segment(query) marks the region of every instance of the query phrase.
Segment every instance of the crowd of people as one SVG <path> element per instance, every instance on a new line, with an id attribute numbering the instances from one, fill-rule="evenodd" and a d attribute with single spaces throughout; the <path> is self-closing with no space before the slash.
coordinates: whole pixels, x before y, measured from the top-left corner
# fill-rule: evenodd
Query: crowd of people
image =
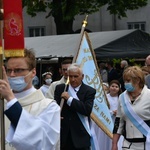
<path id="1" fill-rule="evenodd" d="M 150 128 L 149 130 L 150 122 L 150 100 L 149 102 L 150 92 L 149 88 L 150 86 L 150 56 L 147 57 L 145 61 L 145 66 L 140 67 L 138 66 L 130 66 L 126 60 L 122 60 L 120 64 L 121 69 L 119 73 L 116 68 L 114 68 L 112 60 L 107 62 L 99 64 L 99 69 L 101 76 L 102 85 L 110 106 L 109 111 L 114 124 L 113 135 L 113 139 L 111 139 L 100 129 L 96 131 L 97 147 L 94 147 L 94 142 L 91 142 L 91 120 L 90 116 L 93 107 L 96 91 L 97 90 L 83 83 L 84 73 L 79 64 L 73 63 L 69 58 L 61 62 L 61 79 L 57 81 L 52 81 L 53 73 L 49 71 L 42 74 L 42 83 L 41 87 L 37 89 L 35 85 L 37 85 L 36 70 L 36 61 L 34 52 L 31 50 L 25 49 L 24 53 L 24 57 L 11 57 L 7 59 L 5 67 L 3 65 L 3 79 L 0 79 L 0 93 L 5 101 L 5 108 L 4 115 L 5 113 L 6 146 L 6 150 L 74 150 L 150 150 Z"/>
<path id="2" fill-rule="evenodd" d="M 149 112 L 150 104 L 149 100 L 150 92 L 150 91 L 145 84 L 145 80 L 143 72 L 140 67 L 136 66 L 130 66 L 124 70 L 123 76 L 125 87 L 126 90 L 119 96 L 118 106 L 113 133 L 113 142 L 112 150 L 117 150 L 117 143 L 120 137 L 120 135 L 124 135 L 124 140 L 123 142 L 122 149 L 139 150 L 147 150 L 150 148 L 148 144 L 149 144 L 150 141 L 145 140 L 150 138 L 148 133 L 149 131 L 150 110 Z"/>
<path id="3" fill-rule="evenodd" d="M 107 143 L 108 144 L 103 144 L 104 149 L 113 150 L 128 150 L 126 149 L 135 150 L 146 150 L 150 149 L 149 143 L 150 141 L 146 140 L 149 138 L 149 130 L 150 132 L 149 125 L 150 127 L 149 118 L 150 111 L 149 113 L 150 104 L 148 99 L 150 92 L 149 87 L 150 81 L 149 77 L 150 75 L 150 55 L 146 57 L 145 64 L 145 65 L 141 67 L 139 66 L 129 66 L 128 62 L 126 60 L 122 60 L 120 64 L 121 69 L 119 73 L 117 75 L 117 70 L 110 65 L 108 68 L 108 63 L 105 64 L 105 67 L 103 67 L 103 71 L 105 68 L 105 77 L 107 72 L 108 80 L 105 79 L 106 83 L 103 80 L 103 76 L 102 78 L 104 89 L 106 89 L 107 96 L 110 106 L 110 113 L 114 122 L 113 139 L 108 138 L 103 138 L 103 143 Z M 112 82 L 114 82 L 117 81 L 116 84 L 118 81 L 121 91 L 119 95 L 118 93 L 118 99 L 116 102 L 116 98 L 115 96 L 111 96 L 112 91 Z M 116 104 L 118 105 L 116 111 L 112 111 L 112 107 Z M 120 140 L 121 142 L 121 148 L 120 145 Z M 114 92 L 115 90 L 115 85 L 114 87 Z M 109 144 L 109 140 L 111 141 Z M 108 89 L 109 86 L 109 91 Z"/>

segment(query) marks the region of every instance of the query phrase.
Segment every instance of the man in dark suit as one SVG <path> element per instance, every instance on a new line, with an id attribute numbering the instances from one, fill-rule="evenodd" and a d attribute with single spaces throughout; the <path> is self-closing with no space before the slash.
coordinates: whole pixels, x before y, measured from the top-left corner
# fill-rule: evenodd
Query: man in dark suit
<path id="1" fill-rule="evenodd" d="M 89 124 L 90 116 L 92 109 L 96 91 L 95 89 L 87 85 L 82 82 L 84 76 L 82 70 L 79 65 L 75 64 L 71 64 L 68 69 L 69 83 L 68 87 L 66 91 L 64 91 L 65 87 L 65 84 L 63 84 L 57 85 L 55 90 L 54 97 L 54 98 L 59 105 L 63 97 L 64 101 L 64 104 L 61 113 L 62 120 L 61 121 L 61 150 L 90 150 L 91 143 L 90 143 Z"/>

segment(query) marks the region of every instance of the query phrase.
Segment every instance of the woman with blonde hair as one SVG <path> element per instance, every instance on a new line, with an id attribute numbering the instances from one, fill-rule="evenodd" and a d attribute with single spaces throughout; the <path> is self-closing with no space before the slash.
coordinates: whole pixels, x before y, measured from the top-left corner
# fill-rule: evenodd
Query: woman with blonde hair
<path id="1" fill-rule="evenodd" d="M 123 74 L 123 78 L 125 85 L 125 89 L 126 89 L 119 97 L 119 103 L 117 111 L 113 133 L 112 150 L 118 150 L 117 145 L 117 143 L 119 139 L 122 134 L 124 135 L 124 139 L 123 143 L 122 150 L 148 150 L 150 149 L 149 142 L 149 133 L 150 127 L 149 129 L 150 121 L 150 99 L 149 101 L 150 95 L 150 90 L 145 86 L 145 82 L 144 75 L 141 69 L 137 66 L 131 66 L 126 69 Z"/>

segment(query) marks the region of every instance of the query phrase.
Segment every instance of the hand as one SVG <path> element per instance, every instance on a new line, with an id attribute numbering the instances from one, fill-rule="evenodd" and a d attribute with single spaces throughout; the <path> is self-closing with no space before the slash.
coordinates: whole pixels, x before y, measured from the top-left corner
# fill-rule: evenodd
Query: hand
<path id="1" fill-rule="evenodd" d="M 4 99 L 6 99 L 8 101 L 12 100 L 14 97 L 15 99 L 15 97 L 10 87 L 7 76 L 4 66 L 2 67 L 3 75 L 3 79 L 0 79 L 0 93 Z"/>
<path id="2" fill-rule="evenodd" d="M 64 92 L 61 94 L 61 98 L 65 98 L 63 99 L 68 100 L 70 96 L 68 93 L 69 92 Z"/>
<path id="3" fill-rule="evenodd" d="M 113 113 L 116 117 L 117 111 L 118 110 L 115 110 L 114 109 Z"/>

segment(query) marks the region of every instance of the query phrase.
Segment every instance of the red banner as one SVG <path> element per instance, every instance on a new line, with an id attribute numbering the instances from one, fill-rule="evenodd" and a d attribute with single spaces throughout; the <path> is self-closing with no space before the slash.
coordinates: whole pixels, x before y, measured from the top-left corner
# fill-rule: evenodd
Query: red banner
<path id="1" fill-rule="evenodd" d="M 4 51 L 5 57 L 9 57 L 24 56 L 24 32 L 23 25 L 22 8 L 22 0 L 5 0 L 3 1 L 4 13 Z"/>

